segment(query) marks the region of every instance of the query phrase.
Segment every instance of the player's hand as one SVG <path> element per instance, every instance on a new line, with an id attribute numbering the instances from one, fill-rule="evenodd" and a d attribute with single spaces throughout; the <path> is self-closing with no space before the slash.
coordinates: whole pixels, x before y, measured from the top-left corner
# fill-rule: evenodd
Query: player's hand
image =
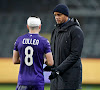
<path id="1" fill-rule="evenodd" d="M 47 60 L 46 59 L 45 57 L 44 59 L 44 64 L 45 64 Z"/>

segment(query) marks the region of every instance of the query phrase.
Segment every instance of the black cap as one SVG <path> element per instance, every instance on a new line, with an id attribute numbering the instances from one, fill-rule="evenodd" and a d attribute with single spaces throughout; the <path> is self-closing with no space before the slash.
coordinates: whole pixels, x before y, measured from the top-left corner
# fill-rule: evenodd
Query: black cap
<path id="1" fill-rule="evenodd" d="M 67 16 L 69 16 L 69 10 L 67 6 L 62 4 L 59 4 L 54 8 L 53 13 L 56 12 L 62 13 L 63 14 Z"/>

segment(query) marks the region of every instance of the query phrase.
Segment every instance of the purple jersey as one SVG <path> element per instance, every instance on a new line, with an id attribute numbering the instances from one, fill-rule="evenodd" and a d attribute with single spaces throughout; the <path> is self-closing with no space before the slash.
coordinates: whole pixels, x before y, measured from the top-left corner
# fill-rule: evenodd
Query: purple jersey
<path id="1" fill-rule="evenodd" d="M 18 79 L 18 84 L 21 85 L 44 85 L 43 67 L 44 59 L 44 54 L 49 53 L 47 52 L 51 52 L 50 44 L 49 43 L 47 39 L 43 37 L 38 34 L 33 34 L 27 33 L 29 34 L 26 34 L 22 36 L 18 37 L 15 43 L 14 50 L 18 51 L 20 56 L 20 67 Z"/>

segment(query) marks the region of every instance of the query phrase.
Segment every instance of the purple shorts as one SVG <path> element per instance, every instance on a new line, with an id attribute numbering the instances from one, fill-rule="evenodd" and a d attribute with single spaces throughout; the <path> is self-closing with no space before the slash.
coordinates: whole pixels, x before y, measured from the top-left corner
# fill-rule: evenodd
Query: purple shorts
<path id="1" fill-rule="evenodd" d="M 44 86 L 37 86 L 39 85 L 35 86 L 37 85 L 33 86 L 27 86 L 21 85 L 17 85 L 16 90 L 44 90 Z"/>

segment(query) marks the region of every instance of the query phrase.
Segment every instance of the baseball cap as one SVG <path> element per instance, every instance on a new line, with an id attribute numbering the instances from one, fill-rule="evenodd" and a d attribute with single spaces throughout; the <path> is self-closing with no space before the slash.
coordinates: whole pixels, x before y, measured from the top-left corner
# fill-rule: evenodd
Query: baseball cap
<path id="1" fill-rule="evenodd" d="M 40 25 L 41 23 L 41 22 L 40 18 L 34 17 L 29 17 L 27 20 L 27 25 L 31 27 L 35 27 Z"/>

